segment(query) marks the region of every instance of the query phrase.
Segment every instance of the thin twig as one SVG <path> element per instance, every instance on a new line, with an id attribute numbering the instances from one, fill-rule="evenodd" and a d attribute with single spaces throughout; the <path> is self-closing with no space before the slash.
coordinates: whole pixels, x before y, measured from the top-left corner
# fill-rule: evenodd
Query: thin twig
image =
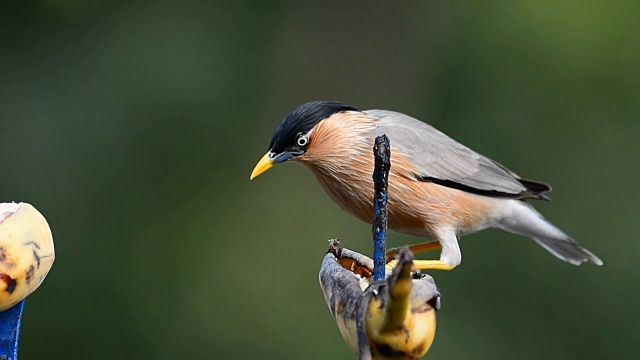
<path id="1" fill-rule="evenodd" d="M 374 190 L 374 220 L 373 224 L 374 254 L 374 270 L 373 277 L 374 281 L 384 279 L 385 275 L 386 251 L 386 239 L 388 216 L 387 211 L 388 189 L 388 176 L 391 164 L 390 161 L 390 145 L 389 138 L 385 134 L 376 137 L 373 149 L 375 160 L 375 165 L 373 174 Z"/>

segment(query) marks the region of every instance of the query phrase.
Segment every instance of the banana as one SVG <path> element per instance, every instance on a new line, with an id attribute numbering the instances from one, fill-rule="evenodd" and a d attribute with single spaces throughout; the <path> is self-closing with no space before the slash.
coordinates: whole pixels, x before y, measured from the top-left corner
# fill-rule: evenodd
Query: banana
<path id="1" fill-rule="evenodd" d="M 50 270 L 55 258 L 52 234 L 45 218 L 31 205 L 27 203 L 0 203 L 0 311 L 4 311 L 19 302 L 38 288 Z"/>
<path id="2" fill-rule="evenodd" d="M 342 335 L 349 347 L 363 359 L 420 359 L 429 349 L 435 336 L 436 326 L 435 312 L 440 307 L 440 295 L 431 276 L 412 273 L 413 254 L 407 247 L 398 251 L 397 263 L 390 275 L 386 279 L 376 282 L 370 282 L 369 278 L 373 270 L 373 261 L 364 255 L 339 247 L 339 240 L 331 240 L 329 249 L 323 261 L 320 272 L 320 282 L 326 302 Z"/>

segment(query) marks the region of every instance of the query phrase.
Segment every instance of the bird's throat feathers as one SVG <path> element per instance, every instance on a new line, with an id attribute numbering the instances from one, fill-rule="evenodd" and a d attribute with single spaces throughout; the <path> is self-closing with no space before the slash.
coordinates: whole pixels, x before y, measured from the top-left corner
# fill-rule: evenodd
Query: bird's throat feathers
<path id="1" fill-rule="evenodd" d="M 373 141 L 371 134 L 376 126 L 376 120 L 360 112 L 341 112 L 333 115 L 319 123 L 312 131 L 308 148 L 305 154 L 299 156 L 294 159 L 310 169 L 331 199 L 344 210 L 365 221 L 369 221 L 372 216 L 372 207 L 373 185 L 371 176 L 373 169 L 373 155 L 372 151 Z"/>

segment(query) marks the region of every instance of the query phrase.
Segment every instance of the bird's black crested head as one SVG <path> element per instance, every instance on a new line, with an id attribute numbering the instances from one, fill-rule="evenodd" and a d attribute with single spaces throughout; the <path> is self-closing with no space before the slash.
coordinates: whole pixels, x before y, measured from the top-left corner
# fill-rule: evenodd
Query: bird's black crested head
<path id="1" fill-rule="evenodd" d="M 278 154 L 290 148 L 302 151 L 302 148 L 298 149 L 299 145 L 295 143 L 298 135 L 307 133 L 323 120 L 336 113 L 346 111 L 361 111 L 355 107 L 338 102 L 326 101 L 315 101 L 306 103 L 301 105 L 284 118 L 275 130 L 272 137 L 270 148 L 273 153 Z"/>

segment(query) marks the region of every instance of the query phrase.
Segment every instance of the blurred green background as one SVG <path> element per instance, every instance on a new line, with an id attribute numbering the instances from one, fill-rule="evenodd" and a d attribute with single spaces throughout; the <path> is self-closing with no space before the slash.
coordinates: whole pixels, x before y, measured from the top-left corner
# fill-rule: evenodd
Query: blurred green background
<path id="1" fill-rule="evenodd" d="M 427 121 L 468 146 L 507 165 L 521 175 L 553 184 L 553 203 L 536 203 L 538 210 L 601 257 L 606 265 L 574 267 L 557 260 L 530 240 L 491 229 L 462 240 L 463 264 L 452 273 L 434 272 L 443 296 L 436 339 L 427 357 L 434 359 L 572 359 L 633 358 L 640 350 L 640 283 L 638 238 L 640 131 L 639 3 L 630 1 L 504 1 L 458 4 L 448 1 L 417 1 L 404 4 L 330 1 L 125 1 L 38 0 L 1 2 L 0 11 L 0 149 L 2 154 L 1 200 L 31 202 L 48 218 L 56 240 L 57 260 L 45 284 L 27 301 L 20 350 L 23 359 L 355 359 L 338 332 L 323 299 L 317 275 L 329 238 L 340 237 L 346 247 L 371 253 L 370 228 L 337 209 L 304 167 L 284 164 L 249 183 L 249 173 L 267 148 L 273 128 L 293 107 L 310 100 L 337 100 L 361 107 L 399 110 Z M 417 240 L 393 233 L 391 247 Z"/>

